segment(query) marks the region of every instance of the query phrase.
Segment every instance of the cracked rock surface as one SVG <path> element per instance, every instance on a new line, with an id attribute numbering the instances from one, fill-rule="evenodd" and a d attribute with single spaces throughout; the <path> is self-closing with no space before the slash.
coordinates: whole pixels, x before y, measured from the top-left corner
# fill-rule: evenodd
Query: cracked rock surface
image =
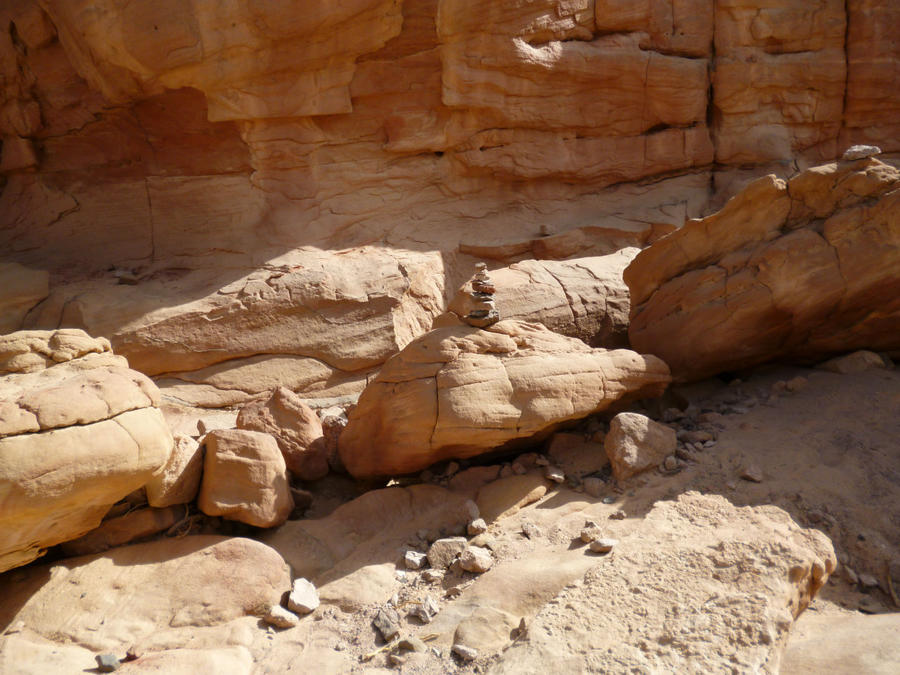
<path id="1" fill-rule="evenodd" d="M 624 398 L 660 395 L 670 380 L 668 369 L 660 359 L 627 350 L 592 349 L 577 339 L 559 335 L 538 324 L 507 320 L 483 330 L 466 326 L 436 329 L 416 340 L 389 361 L 363 393 L 339 441 L 340 456 L 347 470 L 356 477 L 410 473 L 442 459 L 471 457 L 520 439 L 530 439 L 546 434 L 565 421 L 578 419 L 599 411 Z"/>
<path id="2" fill-rule="evenodd" d="M 900 171 L 873 158 L 844 161 L 811 168 L 786 181 L 770 175 L 751 183 L 719 212 L 703 219 L 689 221 L 683 228 L 643 250 L 623 273 L 632 295 L 630 338 L 634 349 L 661 357 L 671 368 L 675 379 L 692 380 L 785 357 L 809 362 L 846 351 L 861 349 L 888 351 L 900 349 L 900 334 L 895 329 L 900 315 L 900 217 Z"/>
<path id="3" fill-rule="evenodd" d="M 126 359 L 113 354 L 106 339 L 94 339 L 75 329 L 55 331 L 23 331 L 0 338 L 0 499 L 0 571 L 24 564 L 43 554 L 44 548 L 79 537 L 98 525 L 110 506 L 148 481 L 152 473 L 165 464 L 173 447 L 173 438 L 158 406 L 159 392 L 147 376 L 129 369 Z"/>

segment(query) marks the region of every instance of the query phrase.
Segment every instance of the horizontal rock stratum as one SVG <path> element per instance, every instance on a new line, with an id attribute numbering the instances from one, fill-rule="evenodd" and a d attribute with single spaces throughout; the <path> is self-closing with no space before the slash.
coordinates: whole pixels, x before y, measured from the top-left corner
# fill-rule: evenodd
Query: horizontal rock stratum
<path id="1" fill-rule="evenodd" d="M 536 438 L 564 422 L 585 417 L 623 399 L 651 397 L 661 394 L 670 380 L 668 367 L 660 359 L 626 350 L 592 349 L 579 340 L 559 335 L 540 325 L 506 319 L 484 330 L 466 326 L 436 329 L 416 340 L 388 361 L 362 394 L 339 441 L 340 456 L 346 469 L 356 477 L 402 474 L 422 469 L 441 459 L 471 457 L 518 440 Z"/>
<path id="2" fill-rule="evenodd" d="M 701 220 L 694 220 L 641 252 L 623 273 L 632 295 L 630 338 L 634 349 L 660 356 L 671 368 L 675 379 L 691 380 L 780 358 L 816 361 L 837 353 L 862 349 L 892 351 L 900 347 L 900 170 L 872 158 L 828 164 L 810 169 L 786 181 L 771 175 L 756 180 L 717 213 Z"/>
<path id="3" fill-rule="evenodd" d="M 66 329 L 55 331 L 24 331 L 0 337 L 0 571 L 27 563 L 43 554 L 45 548 L 81 536 L 99 524 L 111 505 L 146 483 L 153 473 L 165 465 L 173 446 L 173 438 L 159 408 L 159 390 L 145 375 L 129 369 L 125 359 L 110 352 L 108 340 L 91 338 L 80 330 Z"/>

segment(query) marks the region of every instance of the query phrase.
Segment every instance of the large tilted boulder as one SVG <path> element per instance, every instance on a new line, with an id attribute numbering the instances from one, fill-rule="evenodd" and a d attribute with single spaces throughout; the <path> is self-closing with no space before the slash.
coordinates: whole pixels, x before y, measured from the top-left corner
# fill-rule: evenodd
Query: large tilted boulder
<path id="1" fill-rule="evenodd" d="M 654 243 L 639 254 L 624 272 L 632 296 L 630 339 L 634 349 L 660 356 L 671 368 L 675 379 L 690 380 L 783 357 L 813 361 L 838 353 L 860 349 L 900 350 L 900 243 L 900 171 L 871 157 L 854 161 L 843 161 L 812 168 L 785 182 L 770 175 L 753 182 L 719 212 L 701 220 L 690 220 L 682 229 Z"/>
<path id="2" fill-rule="evenodd" d="M 559 335 L 539 325 L 506 319 L 483 330 L 466 326 L 436 329 L 416 340 L 389 361 L 362 394 L 339 441 L 340 456 L 349 473 L 357 477 L 410 473 L 442 459 L 472 457 L 517 440 L 538 438 L 564 422 L 585 417 L 627 397 L 637 398 L 660 395 L 670 380 L 668 368 L 660 359 L 626 350 L 593 349 L 576 339 Z"/>
<path id="3" fill-rule="evenodd" d="M 47 547 L 81 536 L 98 525 L 110 506 L 148 481 L 153 473 L 166 464 L 174 441 L 159 408 L 159 390 L 146 376 L 128 368 L 127 360 L 112 353 L 107 340 L 92 338 L 80 330 L 24 331 L 0 337 L 0 571 L 27 563 L 40 556 Z"/>
<path id="4" fill-rule="evenodd" d="M 565 261 L 541 260 L 526 260 L 490 272 L 496 290 L 494 300 L 500 315 L 505 318 L 540 323 L 556 332 L 581 339 L 592 346 L 615 347 L 627 346 L 628 317 L 630 306 L 628 289 L 622 278 L 624 269 L 640 250 L 631 246 L 609 255 L 574 259 Z M 468 282 L 456 295 L 449 305 L 449 311 L 459 316 L 465 316 L 469 310 L 470 295 Z"/>

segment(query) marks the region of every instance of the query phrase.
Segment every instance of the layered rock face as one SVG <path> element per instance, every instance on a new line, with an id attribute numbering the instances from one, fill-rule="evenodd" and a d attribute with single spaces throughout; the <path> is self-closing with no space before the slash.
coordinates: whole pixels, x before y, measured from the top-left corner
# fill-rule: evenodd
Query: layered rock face
<path id="1" fill-rule="evenodd" d="M 896 76 L 898 7 L 870 0 L 771 3 L 751 0 L 672 1 L 566 0 L 479 2 L 472 0 L 351 0 L 336 6 L 323 0 L 223 6 L 211 0 L 123 5 L 113 0 L 10 0 L 0 7 L 0 83 L 1 174 L 0 247 L 9 259 L 54 273 L 52 298 L 25 320 L 26 327 L 76 326 L 111 337 L 115 349 L 146 374 L 172 373 L 176 396 L 190 380 L 195 403 L 227 406 L 272 388 L 273 372 L 290 372 L 290 388 L 327 397 L 360 391 L 365 374 L 426 329 L 472 262 L 460 253 L 590 229 L 640 231 L 699 215 L 709 201 L 711 180 L 727 192 L 735 168 L 830 159 L 848 142 L 875 142 L 887 151 L 898 150 Z M 92 282 L 64 289 L 54 282 L 88 276 Z M 250 305 L 264 324 L 240 317 Z M 349 262 L 363 245 L 365 263 Z"/>
<path id="2" fill-rule="evenodd" d="M 51 332 L 31 330 L 0 337 L 0 571 L 32 561 L 48 547 L 80 536 L 97 526 L 112 504 L 143 485 L 166 463 L 173 445 L 172 436 L 158 407 L 159 391 L 145 375 L 129 369 L 124 358 L 113 355 L 106 340 L 91 338 L 77 329 Z"/>
<path id="3" fill-rule="evenodd" d="M 661 360 L 626 350 L 592 349 L 579 340 L 558 335 L 541 326 L 507 319 L 482 330 L 466 326 L 437 329 L 418 339 L 387 362 L 373 382 L 364 391 L 339 440 L 340 457 L 347 470 L 356 477 L 410 473 L 442 459 L 471 457 L 520 439 L 532 439 L 566 421 L 582 418 L 627 398 L 653 397 L 661 394 L 670 380 L 668 368 Z"/>
<path id="4" fill-rule="evenodd" d="M 641 252 L 624 272 L 633 303 L 629 334 L 634 348 L 665 359 L 677 379 L 697 379 L 722 371 L 751 366 L 776 358 L 819 360 L 834 353 L 863 349 L 894 351 L 900 349 L 900 276 L 900 171 L 873 158 L 829 164 L 807 170 L 786 182 L 770 175 L 756 181 L 729 202 L 721 212 L 692 222 Z"/>

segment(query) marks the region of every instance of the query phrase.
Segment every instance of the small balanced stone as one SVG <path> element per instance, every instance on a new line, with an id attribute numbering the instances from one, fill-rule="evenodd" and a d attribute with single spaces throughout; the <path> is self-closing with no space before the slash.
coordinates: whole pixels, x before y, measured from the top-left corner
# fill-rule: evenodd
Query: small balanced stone
<path id="1" fill-rule="evenodd" d="M 855 145 L 848 148 L 843 154 L 842 159 L 845 160 L 855 160 L 862 159 L 881 154 L 882 151 L 880 147 L 868 145 Z"/>
<path id="2" fill-rule="evenodd" d="M 498 322 L 500 318 L 494 302 L 493 295 L 496 290 L 495 286 L 488 276 L 485 263 L 481 262 L 476 264 L 476 272 L 471 283 L 472 290 L 470 294 L 471 302 L 471 311 L 462 319 L 468 324 L 474 327 L 485 328 Z"/>

